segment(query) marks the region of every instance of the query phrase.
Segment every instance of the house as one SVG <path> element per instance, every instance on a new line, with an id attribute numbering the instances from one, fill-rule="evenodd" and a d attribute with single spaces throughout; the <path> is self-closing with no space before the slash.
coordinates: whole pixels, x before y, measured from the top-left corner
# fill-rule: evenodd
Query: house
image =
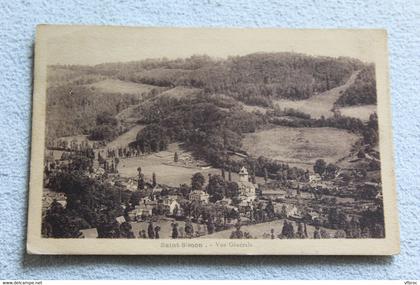
<path id="1" fill-rule="evenodd" d="M 303 218 L 302 213 L 295 205 L 287 205 L 286 208 L 286 213 L 288 218 L 299 220 Z"/>
<path id="2" fill-rule="evenodd" d="M 177 200 L 173 200 L 168 206 L 166 206 L 168 210 L 168 214 L 171 215 L 180 215 L 180 214 L 182 210 L 181 206 L 178 202 Z"/>
<path id="3" fill-rule="evenodd" d="M 320 218 L 320 214 L 319 213 L 314 211 L 311 211 L 307 213 L 307 216 L 313 221 Z"/>
<path id="4" fill-rule="evenodd" d="M 116 221 L 120 224 L 124 223 L 126 221 L 124 217 L 125 216 L 118 216 L 120 217 L 116 217 Z"/>
<path id="5" fill-rule="evenodd" d="M 255 200 L 256 198 L 256 185 L 249 181 L 249 175 L 247 169 L 244 167 L 242 167 L 239 172 L 239 177 L 238 186 L 240 195 L 238 196 L 244 201 L 251 202 Z"/>
<path id="6" fill-rule="evenodd" d="M 278 199 L 284 199 L 286 195 L 285 191 L 284 191 L 280 189 L 263 189 L 261 193 L 261 196 L 264 198 L 275 200 Z"/>
<path id="7" fill-rule="evenodd" d="M 135 206 L 135 210 L 134 210 L 129 213 L 130 216 L 130 218 L 132 214 L 133 215 L 136 217 L 139 216 L 145 216 L 147 217 L 152 216 L 153 212 L 153 207 L 149 205 L 143 204 L 139 204 L 141 205 Z"/>
<path id="8" fill-rule="evenodd" d="M 321 181 L 321 175 L 320 175 L 317 173 L 309 175 L 309 182 L 311 185 L 320 181 Z"/>
<path id="9" fill-rule="evenodd" d="M 157 185 L 152 189 L 152 195 L 157 196 L 161 195 L 161 193 L 163 189 L 163 188 Z"/>
<path id="10" fill-rule="evenodd" d="M 208 203 L 209 199 L 209 194 L 202 190 L 195 190 L 190 193 L 189 198 L 190 201 L 196 201 L 204 203 Z"/>

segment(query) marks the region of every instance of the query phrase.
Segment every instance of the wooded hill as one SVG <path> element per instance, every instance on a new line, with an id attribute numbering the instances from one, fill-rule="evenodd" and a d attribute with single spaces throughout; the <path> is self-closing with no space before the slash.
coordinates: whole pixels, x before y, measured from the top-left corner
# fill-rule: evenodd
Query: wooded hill
<path id="1" fill-rule="evenodd" d="M 356 78 L 354 82 L 342 95 L 337 101 L 336 104 L 339 106 L 366 105 L 369 104 L 376 104 L 377 100 L 376 84 L 375 73 L 375 69 L 374 65 L 370 65 L 363 68 L 359 73 Z"/>
<path id="2" fill-rule="evenodd" d="M 141 104 L 142 99 L 152 97 L 163 91 L 176 87 L 199 88 L 209 101 L 219 98 L 225 98 L 217 101 L 231 105 L 238 101 L 249 105 L 272 106 L 272 99 L 285 98 L 292 100 L 301 100 L 344 83 L 354 71 L 364 68 L 365 64 L 356 59 L 344 58 L 316 57 L 292 53 L 256 53 L 244 56 L 236 56 L 225 59 L 216 59 L 205 56 L 192 56 L 188 58 L 171 60 L 165 59 L 149 59 L 141 61 L 122 63 L 106 63 L 93 66 L 63 65 L 49 66 L 48 71 L 47 108 L 48 112 L 47 131 L 47 138 L 73 135 L 88 134 L 95 126 L 95 119 L 98 114 L 105 112 L 115 115 L 127 106 Z M 110 79 L 119 80 L 128 84 L 139 84 L 139 86 L 148 86 L 140 96 L 124 90 L 119 92 L 102 90 L 94 87 L 95 82 L 102 82 Z"/>

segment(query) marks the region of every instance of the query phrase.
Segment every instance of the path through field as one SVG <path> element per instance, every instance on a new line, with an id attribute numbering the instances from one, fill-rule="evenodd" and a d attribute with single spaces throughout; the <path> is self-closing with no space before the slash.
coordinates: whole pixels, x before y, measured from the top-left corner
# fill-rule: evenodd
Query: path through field
<path id="1" fill-rule="evenodd" d="M 292 108 L 311 115 L 312 118 L 320 118 L 321 116 L 328 117 L 332 116 L 334 114 L 332 110 L 334 105 L 334 104 L 341 95 L 354 81 L 359 71 L 355 71 L 350 77 L 345 84 L 334 88 L 317 95 L 310 97 L 309 99 L 296 101 L 288 100 L 284 99 L 274 100 L 274 103 L 278 105 L 281 108 Z"/>
<path id="2" fill-rule="evenodd" d="M 114 148 L 123 147 L 121 148 L 127 147 L 129 143 L 135 141 L 136 139 L 137 133 L 145 127 L 145 125 L 140 125 L 140 124 L 132 127 L 131 129 L 119 136 L 111 142 L 107 144 L 106 148 Z"/>

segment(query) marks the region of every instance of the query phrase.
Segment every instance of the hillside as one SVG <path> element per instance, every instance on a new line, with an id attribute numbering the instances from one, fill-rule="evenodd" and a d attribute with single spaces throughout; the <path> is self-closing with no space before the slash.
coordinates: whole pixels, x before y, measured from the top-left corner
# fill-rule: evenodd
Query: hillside
<path id="1" fill-rule="evenodd" d="M 343 58 L 316 57 L 291 53 L 257 53 L 244 56 L 236 56 L 225 59 L 215 59 L 205 56 L 192 56 L 188 58 L 171 60 L 165 59 L 150 59 L 141 61 L 124 63 L 107 63 L 94 66 L 50 66 L 48 70 L 48 83 L 47 98 L 48 110 L 47 137 L 51 138 L 89 133 L 95 126 L 96 115 L 106 112 L 116 117 L 119 122 L 129 127 L 138 121 L 147 124 L 159 122 L 171 114 L 178 101 L 193 105 L 199 102 L 213 105 L 221 111 L 229 111 L 234 108 L 239 117 L 249 116 L 258 110 L 261 114 L 273 106 L 273 101 L 284 99 L 297 105 L 298 110 L 305 112 L 312 108 L 315 101 L 320 101 L 319 105 L 330 112 L 330 104 L 325 104 L 324 100 L 338 100 L 337 92 L 347 88 L 346 82 L 350 82 L 355 71 L 364 68 L 364 64 L 355 59 Z M 308 110 L 298 104 L 306 101 Z M 258 125 L 254 120 L 251 124 L 251 129 Z M 234 106 L 242 105 L 242 111 L 237 110 Z"/>
<path id="2" fill-rule="evenodd" d="M 310 115 L 314 118 L 320 118 L 321 116 L 328 117 L 333 116 L 333 110 L 335 102 L 340 98 L 341 94 L 354 84 L 354 82 L 358 75 L 358 71 L 355 71 L 344 84 L 321 93 L 313 96 L 305 100 L 300 100 L 296 101 L 284 99 L 278 100 L 274 100 L 274 103 L 278 105 L 279 108 L 292 108 L 298 110 L 302 112 Z"/>
<path id="3" fill-rule="evenodd" d="M 373 64 L 363 68 L 358 74 L 354 81 L 343 93 L 337 101 L 335 105 L 342 106 L 367 105 L 372 105 L 376 104 L 377 100 L 376 83 L 375 74 L 375 70 Z"/>

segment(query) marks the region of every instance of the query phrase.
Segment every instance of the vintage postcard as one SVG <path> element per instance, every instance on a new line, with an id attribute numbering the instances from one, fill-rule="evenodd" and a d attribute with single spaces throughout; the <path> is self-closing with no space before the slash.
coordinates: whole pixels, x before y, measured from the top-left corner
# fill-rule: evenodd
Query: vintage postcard
<path id="1" fill-rule="evenodd" d="M 136 28 L 132 27 L 39 25 L 36 34 L 27 252 L 33 254 L 280 255 L 285 254 L 318 255 L 390 255 L 399 253 L 399 233 L 393 159 L 386 31 L 382 30 L 315 30 L 195 28 Z"/>

